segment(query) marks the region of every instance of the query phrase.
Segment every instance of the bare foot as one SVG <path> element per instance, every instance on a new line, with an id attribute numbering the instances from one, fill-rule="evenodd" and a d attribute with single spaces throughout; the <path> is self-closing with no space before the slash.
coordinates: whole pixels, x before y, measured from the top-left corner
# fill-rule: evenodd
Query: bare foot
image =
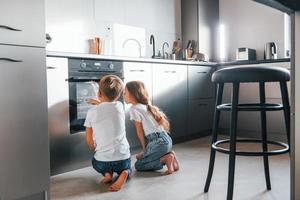
<path id="1" fill-rule="evenodd" d="M 124 185 L 128 177 L 128 172 L 129 171 L 126 170 L 122 171 L 117 180 L 110 186 L 108 190 L 111 192 L 115 192 L 120 190 Z"/>
<path id="2" fill-rule="evenodd" d="M 174 160 L 173 165 L 174 171 L 178 171 L 179 169 L 179 163 L 176 157 L 175 151 L 172 150 L 170 153 L 174 155 Z"/>
<path id="3" fill-rule="evenodd" d="M 105 175 L 101 182 L 102 183 L 106 184 L 107 183 L 111 182 L 112 180 L 112 174 L 110 173 L 105 173 Z"/>
<path id="4" fill-rule="evenodd" d="M 168 175 L 173 173 L 174 171 L 173 163 L 174 161 L 174 155 L 170 153 L 168 154 L 167 154 L 161 158 L 161 163 L 162 163 L 166 164 L 167 168 L 167 171 L 162 174 L 167 175 Z"/>

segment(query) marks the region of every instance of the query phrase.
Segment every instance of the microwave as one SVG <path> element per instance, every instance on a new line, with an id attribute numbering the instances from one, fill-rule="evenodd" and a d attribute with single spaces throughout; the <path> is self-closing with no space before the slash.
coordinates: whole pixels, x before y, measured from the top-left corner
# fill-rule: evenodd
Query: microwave
<path id="1" fill-rule="evenodd" d="M 243 60 L 256 60 L 256 51 L 255 49 L 245 48 L 238 48 L 236 51 L 236 60 L 240 61 Z"/>

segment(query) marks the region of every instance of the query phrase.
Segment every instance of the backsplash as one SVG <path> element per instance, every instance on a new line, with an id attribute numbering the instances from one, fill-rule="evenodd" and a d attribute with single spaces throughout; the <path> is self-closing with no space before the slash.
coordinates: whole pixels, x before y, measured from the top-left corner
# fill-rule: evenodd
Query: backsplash
<path id="1" fill-rule="evenodd" d="M 89 53 L 89 45 L 88 40 L 99 36 L 104 42 L 102 51 L 104 55 L 130 56 L 133 57 L 149 57 L 152 55 L 152 48 L 150 45 L 150 35 L 154 33 L 156 46 L 156 52 L 161 49 L 163 42 L 168 42 L 170 46 L 167 52 L 171 51 L 173 41 L 181 37 L 181 7 L 180 0 L 93 0 L 46 0 L 46 32 L 50 34 L 52 38 L 52 42 L 47 45 L 47 50 L 52 51 L 58 51 L 82 53 Z"/>

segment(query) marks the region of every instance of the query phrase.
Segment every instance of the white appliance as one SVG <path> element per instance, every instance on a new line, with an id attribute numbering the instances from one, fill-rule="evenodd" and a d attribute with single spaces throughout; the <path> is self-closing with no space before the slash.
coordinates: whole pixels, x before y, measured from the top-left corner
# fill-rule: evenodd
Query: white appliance
<path id="1" fill-rule="evenodd" d="M 244 48 L 238 48 L 236 51 L 236 60 L 240 61 L 245 60 L 256 60 L 256 51 L 257 50 L 248 48 L 242 47 Z"/>

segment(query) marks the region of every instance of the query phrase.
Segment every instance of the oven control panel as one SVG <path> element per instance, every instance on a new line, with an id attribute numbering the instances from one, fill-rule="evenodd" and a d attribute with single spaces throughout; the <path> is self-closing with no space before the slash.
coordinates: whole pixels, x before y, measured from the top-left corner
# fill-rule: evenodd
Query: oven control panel
<path id="1" fill-rule="evenodd" d="M 123 63 L 119 61 L 111 61 L 103 60 L 85 59 L 69 59 L 69 71 L 86 72 L 106 72 L 121 73 L 123 70 Z"/>

